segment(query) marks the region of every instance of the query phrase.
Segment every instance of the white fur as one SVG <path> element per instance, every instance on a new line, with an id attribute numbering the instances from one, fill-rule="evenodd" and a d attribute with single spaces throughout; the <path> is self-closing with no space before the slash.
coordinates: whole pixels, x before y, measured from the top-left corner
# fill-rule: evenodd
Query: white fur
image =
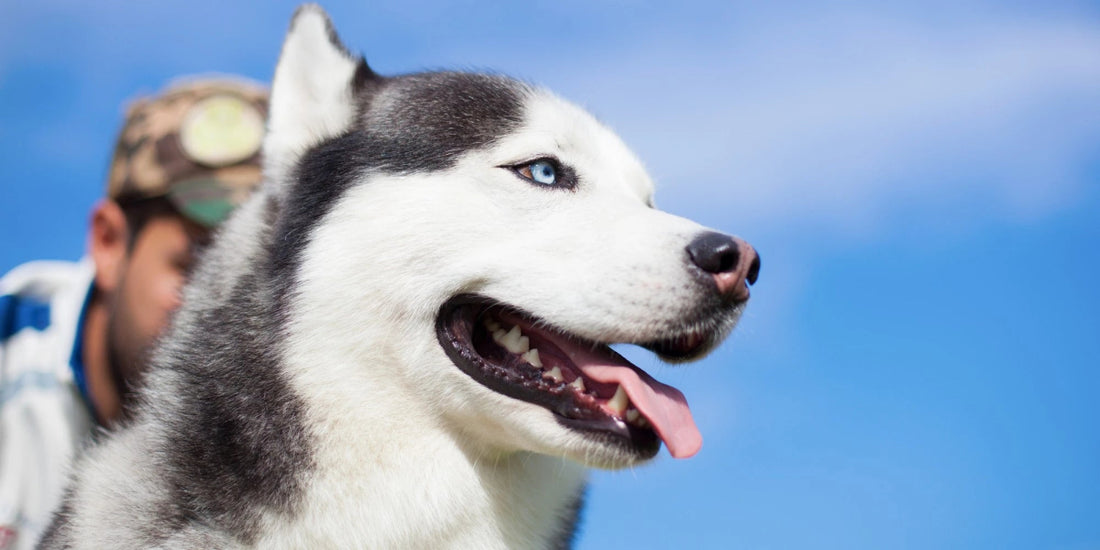
<path id="1" fill-rule="evenodd" d="M 267 180 L 278 182 L 285 181 L 287 171 L 302 152 L 326 138 L 336 135 L 345 130 L 352 120 L 353 107 L 350 82 L 356 68 L 356 60 L 332 45 L 328 36 L 330 22 L 322 9 L 315 5 L 303 5 L 296 15 L 287 34 L 273 80 L 273 90 L 277 90 L 278 101 L 271 102 L 268 121 L 268 132 L 264 141 L 264 169 Z"/>

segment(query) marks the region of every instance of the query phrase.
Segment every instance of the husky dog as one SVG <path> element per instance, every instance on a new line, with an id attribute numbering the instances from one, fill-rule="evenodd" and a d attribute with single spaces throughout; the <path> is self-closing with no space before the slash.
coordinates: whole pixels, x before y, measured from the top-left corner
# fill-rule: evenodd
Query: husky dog
<path id="1" fill-rule="evenodd" d="M 754 250 L 742 241 L 654 209 L 651 178 L 623 143 L 589 114 L 544 90 L 500 76 L 443 72 L 382 78 L 343 46 L 320 7 L 300 7 L 291 23 L 275 73 L 265 154 L 265 185 L 230 219 L 195 275 L 147 378 L 143 403 L 130 424 L 107 437 L 77 464 L 74 480 L 42 546 L 48 548 L 553 548 L 571 545 L 588 467 L 623 468 L 651 459 L 663 442 L 673 457 L 689 457 L 702 442 L 683 395 L 632 365 L 607 346 L 616 342 L 642 345 L 670 362 L 697 359 L 719 344 L 740 317 L 760 265 Z"/>

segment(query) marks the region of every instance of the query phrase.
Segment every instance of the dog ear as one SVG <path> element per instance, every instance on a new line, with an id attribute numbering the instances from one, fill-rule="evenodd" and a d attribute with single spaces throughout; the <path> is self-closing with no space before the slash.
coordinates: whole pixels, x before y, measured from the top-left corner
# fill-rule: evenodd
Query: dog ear
<path id="1" fill-rule="evenodd" d="M 275 71 L 271 93 L 267 135 L 264 144 L 265 171 L 268 180 L 281 186 L 287 173 L 308 148 L 346 131 L 353 121 L 356 111 L 354 98 L 356 90 L 375 77 L 362 57 L 353 56 L 339 39 L 327 14 L 317 4 L 305 4 L 298 8 L 292 18 Z"/>

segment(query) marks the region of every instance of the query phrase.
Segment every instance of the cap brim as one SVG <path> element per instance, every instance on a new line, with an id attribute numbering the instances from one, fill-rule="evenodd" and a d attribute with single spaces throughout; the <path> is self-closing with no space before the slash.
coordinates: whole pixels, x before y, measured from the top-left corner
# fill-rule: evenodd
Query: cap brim
<path id="1" fill-rule="evenodd" d="M 167 195 L 179 212 L 189 219 L 207 228 L 213 228 L 224 222 L 235 208 L 243 202 L 244 196 L 240 188 L 213 177 L 201 177 L 174 183 Z"/>

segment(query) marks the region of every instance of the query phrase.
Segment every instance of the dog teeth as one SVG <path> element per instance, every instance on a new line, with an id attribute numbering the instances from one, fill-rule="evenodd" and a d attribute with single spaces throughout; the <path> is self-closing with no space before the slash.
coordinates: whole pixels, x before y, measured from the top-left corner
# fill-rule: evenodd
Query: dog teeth
<path id="1" fill-rule="evenodd" d="M 509 349 L 515 353 L 526 353 L 530 348 L 530 344 L 528 336 L 520 336 L 517 342 L 517 349 L 513 350 Z"/>
<path id="2" fill-rule="evenodd" d="M 629 400 L 625 392 L 621 386 L 617 386 L 614 396 L 608 401 L 607 405 L 612 411 L 621 416 L 626 410 L 629 404 Z"/>
<path id="3" fill-rule="evenodd" d="M 514 326 L 506 332 L 499 324 L 486 318 L 485 325 L 491 331 L 494 342 L 508 350 L 509 352 L 517 354 L 524 354 L 530 350 L 530 341 L 528 337 L 523 335 L 519 326 Z"/>
<path id="4" fill-rule="evenodd" d="M 537 368 L 543 368 L 538 348 L 530 348 L 530 337 L 524 336 L 518 324 L 506 331 L 493 319 L 486 319 L 483 324 L 491 331 L 494 342 L 503 347 L 511 353 L 519 354 L 524 361 Z M 606 404 L 608 409 L 617 416 L 625 418 L 626 421 L 639 426 L 648 426 L 646 419 L 640 415 L 639 411 L 631 406 L 630 400 L 621 386 L 617 386 L 614 395 Z M 567 385 L 581 395 L 587 395 L 598 398 L 594 391 L 588 391 L 582 377 L 579 376 Z M 559 366 L 554 366 L 549 370 L 542 373 L 542 377 L 559 384 L 566 381 Z"/>
<path id="5" fill-rule="evenodd" d="M 512 353 L 519 354 L 523 353 L 529 350 L 529 338 L 523 335 L 518 325 L 512 327 L 510 331 L 501 336 L 498 343 Z M 494 340 L 496 340 L 496 333 L 494 333 Z"/>
<path id="6" fill-rule="evenodd" d="M 581 377 L 577 377 L 573 382 L 568 385 L 573 388 L 578 391 L 577 392 L 581 393 L 585 392 L 585 385 L 583 380 Z"/>
<path id="7" fill-rule="evenodd" d="M 564 381 L 564 378 L 561 371 L 559 367 L 555 366 L 549 371 L 543 374 L 543 378 L 548 378 L 552 380 L 557 383 L 560 383 Z"/>
<path id="8" fill-rule="evenodd" d="M 537 348 L 533 348 L 528 351 L 522 354 L 522 358 L 527 362 L 535 367 L 540 368 L 543 366 L 541 361 L 539 357 L 539 352 Z"/>

